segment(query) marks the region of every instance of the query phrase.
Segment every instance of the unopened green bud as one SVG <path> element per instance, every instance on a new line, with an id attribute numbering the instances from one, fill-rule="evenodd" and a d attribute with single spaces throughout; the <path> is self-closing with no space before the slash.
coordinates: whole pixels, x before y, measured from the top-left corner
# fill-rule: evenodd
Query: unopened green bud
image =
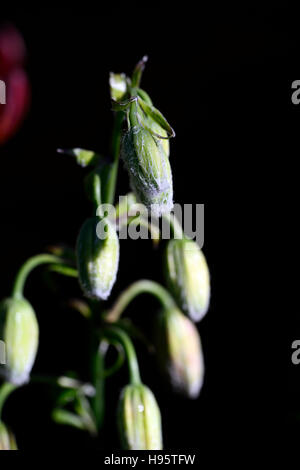
<path id="1" fill-rule="evenodd" d="M 208 267 L 204 255 L 195 241 L 182 239 L 168 241 L 166 252 L 166 278 L 168 286 L 182 310 L 194 321 L 200 321 L 204 316 L 208 310 L 210 297 L 210 279 Z"/>
<path id="2" fill-rule="evenodd" d="M 142 384 L 136 385 L 128 385 L 122 391 L 118 408 L 118 424 L 122 447 L 129 450 L 162 450 L 162 441 L 161 418 L 159 407 L 153 394 L 149 388 Z"/>
<path id="3" fill-rule="evenodd" d="M 122 156 L 130 176 L 131 185 L 139 200 L 147 207 L 152 209 L 154 214 L 158 216 L 166 212 L 170 212 L 173 206 L 173 194 L 172 175 L 169 160 L 164 150 L 160 139 L 154 137 L 150 132 L 139 125 L 132 126 L 124 137 L 122 148 Z"/>
<path id="4" fill-rule="evenodd" d="M 192 321 L 176 309 L 165 310 L 161 313 L 158 320 L 157 337 L 157 349 L 159 364 L 165 374 L 176 391 L 190 398 L 196 398 L 199 394 L 203 383 L 204 367 L 203 355 L 200 338 L 196 327 Z"/>
<path id="5" fill-rule="evenodd" d="M 17 446 L 16 441 L 14 436 L 11 432 L 4 424 L 1 420 L 0 422 L 0 451 L 3 450 L 17 450 Z"/>
<path id="6" fill-rule="evenodd" d="M 97 234 L 97 225 L 99 222 L 99 218 L 95 217 L 87 220 L 83 225 L 80 231 L 77 242 L 77 260 L 79 279 L 82 288 L 86 295 L 91 298 L 103 299 L 107 299 L 115 282 L 118 269 L 119 259 L 119 240 L 116 232 L 112 224 L 106 218 L 105 222 L 106 230 L 105 238 L 99 238 Z"/>
<path id="7" fill-rule="evenodd" d="M 34 310 L 28 301 L 23 298 L 10 298 L 1 302 L 0 307 L 0 339 L 4 340 L 5 348 L 5 364 L 0 366 L 0 371 L 6 380 L 16 385 L 21 385 L 29 380 L 30 373 L 35 360 L 38 346 L 39 329 Z"/>
<path id="8" fill-rule="evenodd" d="M 110 73 L 109 81 L 111 98 L 116 101 L 120 101 L 125 98 L 124 97 L 126 93 L 127 89 L 126 76 L 125 74 L 120 74 Z"/>

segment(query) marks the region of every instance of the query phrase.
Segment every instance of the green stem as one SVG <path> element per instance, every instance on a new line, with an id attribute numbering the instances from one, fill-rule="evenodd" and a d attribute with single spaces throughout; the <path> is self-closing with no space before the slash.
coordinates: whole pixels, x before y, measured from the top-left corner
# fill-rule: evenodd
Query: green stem
<path id="1" fill-rule="evenodd" d="M 23 295 L 24 285 L 28 276 L 33 269 L 38 266 L 42 264 L 62 263 L 62 259 L 54 255 L 48 254 L 41 254 L 32 257 L 27 260 L 18 271 L 13 287 L 12 296 L 15 298 L 22 298 Z"/>
<path id="2" fill-rule="evenodd" d="M 162 217 L 169 223 L 171 230 L 173 238 L 178 239 L 184 239 L 185 237 L 185 235 L 182 227 L 175 215 L 175 214 L 171 213 L 164 214 Z"/>
<path id="3" fill-rule="evenodd" d="M 104 400 L 105 396 L 104 357 L 105 353 L 103 350 L 103 342 L 101 341 L 93 359 L 93 382 L 95 389 L 95 395 L 93 399 L 93 409 L 95 417 L 97 428 L 100 429 L 104 418 L 105 404 Z"/>
<path id="4" fill-rule="evenodd" d="M 120 150 L 121 142 L 121 138 L 122 124 L 124 116 L 123 112 L 118 112 L 116 113 L 112 139 L 112 148 L 113 162 L 107 187 L 107 201 L 103 201 L 112 204 L 114 203 L 115 193 L 117 178 L 118 171 Z"/>
<path id="5" fill-rule="evenodd" d="M 118 341 L 124 349 L 128 364 L 129 371 L 130 383 L 136 385 L 141 383 L 139 368 L 136 353 L 132 342 L 128 335 L 118 327 L 111 326 L 105 328 L 103 333 L 106 338 Z"/>
<path id="6" fill-rule="evenodd" d="M 125 290 L 119 297 L 115 303 L 112 308 L 105 317 L 105 320 L 109 322 L 116 322 L 120 317 L 125 309 L 132 300 L 137 296 L 141 294 L 146 293 L 150 294 L 156 297 L 165 308 L 171 308 L 175 306 L 175 302 L 169 293 L 164 287 L 157 283 L 153 281 L 149 280 L 141 280 L 134 283 Z"/>
<path id="7" fill-rule="evenodd" d="M 16 386 L 8 382 L 4 382 L 0 389 L 0 419 L 1 421 L 2 410 L 5 402 L 10 393 L 17 388 Z"/>

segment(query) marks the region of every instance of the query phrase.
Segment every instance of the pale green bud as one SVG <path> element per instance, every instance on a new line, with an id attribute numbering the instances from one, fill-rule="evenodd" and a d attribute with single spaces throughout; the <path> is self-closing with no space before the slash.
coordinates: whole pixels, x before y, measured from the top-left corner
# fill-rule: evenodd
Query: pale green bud
<path id="1" fill-rule="evenodd" d="M 99 218 L 95 217 L 87 220 L 82 227 L 79 234 L 77 242 L 77 260 L 79 279 L 82 289 L 88 297 L 106 300 L 109 296 L 112 288 L 115 282 L 118 269 L 119 259 L 119 240 L 116 232 L 112 224 L 106 218 L 105 223 L 107 229 L 105 239 L 98 238 L 96 231 Z"/>
<path id="2" fill-rule="evenodd" d="M 142 384 L 136 385 L 129 385 L 124 388 L 121 394 L 118 409 L 118 425 L 122 447 L 129 450 L 162 450 L 162 441 L 161 418 L 159 407 L 153 394 L 149 388 Z"/>
<path id="3" fill-rule="evenodd" d="M 194 321 L 200 321 L 204 316 L 208 310 L 210 297 L 210 277 L 208 267 L 204 255 L 195 241 L 183 239 L 184 240 L 172 240 L 168 242 L 166 252 L 166 279 L 169 289 L 174 296 L 178 304 L 184 312 Z"/>
<path id="4" fill-rule="evenodd" d="M 152 207 L 154 214 L 158 216 L 171 210 L 173 206 L 173 194 L 172 175 L 169 161 L 163 148 L 160 139 L 155 138 L 149 131 L 138 125 L 130 128 L 124 137 L 122 148 L 122 156 L 130 176 L 131 185 L 139 200 L 148 208 Z"/>
<path id="5" fill-rule="evenodd" d="M 28 301 L 23 298 L 20 299 L 10 298 L 1 302 L 0 307 L 0 339 L 4 340 L 5 348 L 5 364 L 0 366 L 0 371 L 6 380 L 17 385 L 22 385 L 28 381 L 35 360 L 38 347 L 39 329 L 34 310 Z"/>
<path id="6" fill-rule="evenodd" d="M 123 74 L 118 74 L 110 72 L 109 81 L 111 98 L 116 101 L 121 101 L 123 100 L 127 90 L 126 75 L 122 73 Z"/>
<path id="7" fill-rule="evenodd" d="M 0 451 L 3 450 L 17 450 L 17 446 L 16 441 L 14 436 L 11 432 L 4 424 L 1 420 L 0 422 Z"/>
<path id="8" fill-rule="evenodd" d="M 165 310 L 161 313 L 158 320 L 157 337 L 157 350 L 160 367 L 167 376 L 169 381 L 176 391 L 190 398 L 196 398 L 199 394 L 203 383 L 204 371 L 204 365 L 203 356 L 200 338 L 197 329 L 192 321 L 176 309 Z"/>

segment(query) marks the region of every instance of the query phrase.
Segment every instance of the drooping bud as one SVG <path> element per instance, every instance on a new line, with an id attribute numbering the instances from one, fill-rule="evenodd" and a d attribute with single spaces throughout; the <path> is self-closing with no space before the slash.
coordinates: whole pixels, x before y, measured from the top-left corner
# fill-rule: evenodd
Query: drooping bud
<path id="1" fill-rule="evenodd" d="M 190 320 L 177 309 L 164 310 L 159 316 L 156 339 L 157 341 L 157 349 L 159 364 L 162 370 L 167 376 L 172 386 L 178 392 L 190 398 L 197 398 L 202 387 L 204 374 L 204 365 L 203 356 L 200 338 L 196 327 L 191 320 Z"/>
<path id="2" fill-rule="evenodd" d="M 129 174 L 131 185 L 139 200 L 148 208 L 152 208 L 154 215 L 158 216 L 171 210 L 173 206 L 173 194 L 172 175 L 169 160 L 164 150 L 160 140 L 156 138 L 146 129 L 139 125 L 132 126 L 124 137 L 122 147 L 122 157 Z"/>
<path id="3" fill-rule="evenodd" d="M 106 300 L 110 294 L 112 288 L 115 282 L 118 269 L 119 259 L 119 240 L 116 232 L 113 226 L 108 219 L 105 219 L 105 237 L 99 238 L 97 234 L 97 226 L 99 222 L 99 218 L 94 217 L 87 220 L 83 225 L 80 231 L 77 242 L 77 260 L 79 279 L 82 288 L 86 295 L 91 298 L 96 298 Z"/>
<path id="4" fill-rule="evenodd" d="M 0 451 L 3 450 L 17 450 L 17 446 L 16 441 L 14 436 L 11 432 L 4 424 L 1 420 L 0 422 Z"/>
<path id="5" fill-rule="evenodd" d="M 194 321 L 200 321 L 204 316 L 208 310 L 210 297 L 210 279 L 208 267 L 204 255 L 195 241 L 184 239 L 175 239 L 168 242 L 166 252 L 166 279 L 169 289 L 174 296 L 178 304 L 184 312 Z"/>
<path id="6" fill-rule="evenodd" d="M 10 298 L 1 302 L 0 307 L 0 339 L 4 340 L 5 348 L 5 364 L 0 366 L 0 372 L 6 380 L 16 385 L 22 385 L 28 381 L 36 356 L 38 345 L 39 329 L 34 310 L 28 301 L 23 298 Z"/>
<path id="7" fill-rule="evenodd" d="M 127 385 L 122 391 L 118 408 L 118 424 L 122 447 L 129 450 L 162 450 L 162 440 L 161 419 L 159 407 L 153 394 L 149 388 L 142 384 L 136 385 Z"/>

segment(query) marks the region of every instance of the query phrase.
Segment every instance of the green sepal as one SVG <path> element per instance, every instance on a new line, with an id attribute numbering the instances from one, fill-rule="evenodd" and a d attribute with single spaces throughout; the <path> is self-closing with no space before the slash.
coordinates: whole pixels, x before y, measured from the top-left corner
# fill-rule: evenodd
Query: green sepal
<path id="1" fill-rule="evenodd" d="M 78 276 L 78 272 L 75 268 L 68 266 L 60 264 L 54 264 L 49 266 L 49 271 L 55 272 L 63 275 L 69 277 L 77 278 Z"/>
<path id="2" fill-rule="evenodd" d="M 85 430 L 85 424 L 82 418 L 74 413 L 71 412 L 63 409 L 57 408 L 55 408 L 52 412 L 52 418 L 57 424 L 68 425 L 72 427 L 74 427 L 78 429 Z"/>
<path id="3" fill-rule="evenodd" d="M 136 88 L 139 87 L 143 71 L 145 67 L 147 60 L 148 62 L 148 57 L 145 55 L 136 65 L 132 75 L 131 86 L 132 88 Z"/>
<path id="4" fill-rule="evenodd" d="M 85 167 L 93 165 L 97 165 L 104 157 L 101 155 L 91 150 L 84 149 L 80 148 L 74 148 L 72 149 L 57 149 L 57 152 L 75 157 L 75 158 L 77 162 L 80 166 Z"/>
<path id="5" fill-rule="evenodd" d="M 144 90 L 140 88 L 139 89 L 138 87 L 137 92 L 138 97 L 139 97 L 143 100 L 150 105 L 152 105 L 152 101 L 148 93 Z"/>
<path id="6" fill-rule="evenodd" d="M 149 104 L 145 101 L 139 97 L 138 99 L 138 103 L 145 114 L 151 117 L 160 127 L 166 131 L 168 135 L 167 136 L 163 136 L 158 134 L 152 130 L 151 131 L 151 127 L 148 129 L 152 134 L 156 136 L 160 139 L 168 139 L 174 137 L 175 137 L 175 132 L 161 112 L 152 105 Z M 147 129 L 147 125 L 145 122 L 145 126 Z"/>

